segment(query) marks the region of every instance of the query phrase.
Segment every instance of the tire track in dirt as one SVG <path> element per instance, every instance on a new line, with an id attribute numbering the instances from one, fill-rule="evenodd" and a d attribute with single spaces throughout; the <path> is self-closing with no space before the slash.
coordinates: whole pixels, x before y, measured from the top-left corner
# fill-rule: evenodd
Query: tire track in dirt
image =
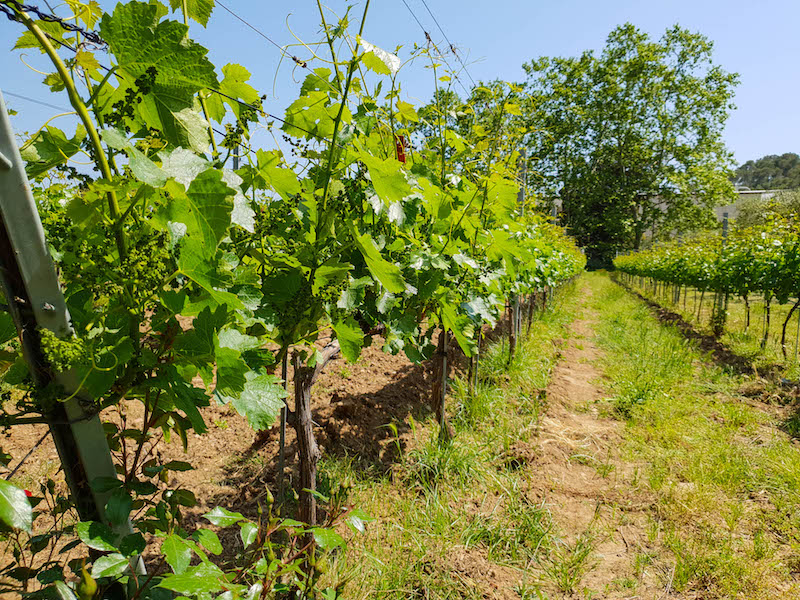
<path id="1" fill-rule="evenodd" d="M 624 460 L 621 455 L 623 423 L 602 415 L 598 405 L 605 395 L 600 364 L 602 352 L 593 342 L 597 313 L 588 305 L 593 291 L 584 283 L 579 317 L 571 324 L 569 338 L 562 343 L 561 358 L 554 369 L 547 390 L 547 406 L 540 423 L 538 460 L 532 465 L 528 492 L 539 499 L 551 511 L 560 539 L 555 555 L 543 560 L 553 568 L 575 559 L 574 573 L 579 580 L 571 594 L 549 577 L 548 591 L 553 598 L 585 598 L 584 590 L 590 590 L 604 599 L 659 599 L 676 598 L 670 592 L 671 566 L 658 558 L 658 549 L 647 537 L 647 528 L 654 500 L 638 482 L 640 467 Z M 577 557 L 589 546 L 592 550 L 588 558 L 581 562 Z"/>

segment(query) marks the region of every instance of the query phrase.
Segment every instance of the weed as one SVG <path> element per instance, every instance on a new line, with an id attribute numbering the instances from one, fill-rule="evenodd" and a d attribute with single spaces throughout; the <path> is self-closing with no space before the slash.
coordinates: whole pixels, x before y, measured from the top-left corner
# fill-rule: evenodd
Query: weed
<path id="1" fill-rule="evenodd" d="M 408 471 L 407 480 L 425 491 L 431 491 L 444 480 L 464 485 L 472 479 L 480 468 L 479 462 L 473 450 L 457 439 L 442 439 L 437 435 L 430 438 L 422 447 L 412 450 L 408 456 Z"/>
<path id="2" fill-rule="evenodd" d="M 557 586 L 559 590 L 565 593 L 572 593 L 583 578 L 597 564 L 592 560 L 596 541 L 593 533 L 588 530 L 581 534 L 573 544 L 562 541 L 556 542 L 549 553 L 539 560 L 539 564 L 547 578 Z"/>

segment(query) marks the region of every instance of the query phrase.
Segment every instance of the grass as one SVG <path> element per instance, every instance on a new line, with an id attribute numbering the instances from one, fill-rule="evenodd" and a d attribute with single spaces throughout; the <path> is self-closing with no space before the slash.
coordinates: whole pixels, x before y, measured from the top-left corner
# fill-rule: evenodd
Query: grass
<path id="1" fill-rule="evenodd" d="M 436 419 L 410 422 L 410 433 L 395 438 L 402 453 L 390 473 L 360 473 L 356 461 L 326 456 L 320 466 L 321 480 L 347 482 L 350 487 L 348 501 L 375 518 L 364 535 L 349 535 L 349 552 L 338 557 L 330 571 L 330 579 L 348 579 L 347 596 L 355 598 L 485 598 L 491 589 L 487 571 L 499 569 L 513 580 L 522 598 L 546 598 L 541 586 L 550 576 L 566 585 L 571 580 L 560 572 L 571 573 L 573 584 L 582 576 L 576 555 L 565 550 L 547 507 L 525 495 L 527 472 L 522 458 L 509 457 L 520 444 L 534 446 L 544 390 L 558 357 L 558 349 L 552 340 L 564 337 L 578 305 L 576 290 L 567 290 L 558 295 L 550 310 L 536 315 L 529 334 L 521 340 L 515 360 L 508 368 L 507 342 L 490 344 L 481 355 L 477 390 L 470 395 L 466 381 L 457 376 L 451 381 L 448 410 L 455 437 L 446 443 L 439 440 Z M 462 555 L 487 563 L 475 562 L 478 573 L 463 573 L 457 559 Z"/>
<path id="2" fill-rule="evenodd" d="M 640 477 L 655 497 L 658 522 L 652 536 L 673 555 L 672 589 L 706 598 L 800 598 L 800 588 L 795 580 L 796 559 L 800 545 L 800 454 L 789 438 L 778 430 L 778 419 L 769 412 L 744 403 L 738 392 L 748 379 L 713 364 L 675 328 L 658 323 L 644 304 L 600 274 L 589 276 L 595 291 L 592 302 L 600 317 L 597 340 L 605 355 L 602 366 L 609 379 L 608 411 L 626 420 L 627 454 L 632 461 L 645 466 Z"/>
<path id="3" fill-rule="evenodd" d="M 780 366 L 786 377 L 795 380 L 800 379 L 800 346 L 798 340 L 800 310 L 795 311 L 787 327 L 786 346 L 787 356 L 785 360 L 781 346 L 781 337 L 783 324 L 793 304 L 793 300 L 783 304 L 774 299 L 770 303 L 770 324 L 765 348 L 761 346 L 766 328 L 764 296 L 753 294 L 749 297 L 750 315 L 748 324 L 746 304 L 741 297 L 729 297 L 725 330 L 720 341 L 738 355 L 750 359 L 757 368 L 766 370 L 776 365 Z M 654 294 L 651 285 L 639 286 L 638 279 L 633 282 L 636 291 L 677 313 L 703 333 L 709 334 L 714 298 L 713 292 L 703 293 L 695 288 L 684 289 L 680 301 L 675 302 L 671 292 Z"/>

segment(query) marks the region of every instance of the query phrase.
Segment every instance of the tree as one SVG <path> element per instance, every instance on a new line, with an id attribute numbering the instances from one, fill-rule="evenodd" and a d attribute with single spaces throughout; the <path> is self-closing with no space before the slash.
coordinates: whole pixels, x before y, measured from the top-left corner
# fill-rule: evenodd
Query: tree
<path id="1" fill-rule="evenodd" d="M 733 180 L 737 186 L 746 186 L 752 189 L 800 189 L 800 155 L 793 153 L 785 153 L 781 155 L 768 155 L 754 161 L 750 160 L 739 166 L 734 173 Z"/>
<path id="2" fill-rule="evenodd" d="M 729 179 L 732 158 L 721 140 L 738 76 L 712 63 L 712 43 L 704 36 L 674 25 L 656 42 L 629 23 L 612 30 L 600 55 L 588 50 L 576 58 L 541 58 L 524 65 L 528 77 L 525 116 L 530 120 L 529 155 L 537 158 L 532 166 L 541 174 L 538 192 L 546 198 L 560 197 L 564 221 L 595 263 L 607 264 L 617 248 L 639 248 L 646 233 L 661 230 L 685 230 L 712 223 L 712 208 L 734 194 Z"/>

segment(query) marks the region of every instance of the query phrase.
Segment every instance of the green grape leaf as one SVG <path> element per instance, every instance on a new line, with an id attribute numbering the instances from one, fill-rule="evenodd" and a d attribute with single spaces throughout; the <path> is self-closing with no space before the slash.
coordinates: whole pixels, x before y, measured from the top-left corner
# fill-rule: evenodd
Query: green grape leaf
<path id="1" fill-rule="evenodd" d="M 206 152 L 210 146 L 209 127 L 209 123 L 198 111 L 191 108 L 185 108 L 172 114 L 176 121 L 176 126 L 179 133 L 182 144 L 201 154 Z"/>
<path id="2" fill-rule="evenodd" d="M 37 49 L 44 55 L 45 49 L 41 45 L 35 35 L 29 31 L 25 31 L 17 40 L 12 50 L 21 49 L 28 49 L 33 48 Z M 61 27 L 58 23 L 39 20 L 35 24 L 51 39 L 55 38 L 56 43 L 63 40 L 66 30 Z"/>
<path id="3" fill-rule="evenodd" d="M 184 189 L 188 189 L 192 182 L 198 175 L 211 167 L 211 163 L 191 151 L 184 148 L 177 148 L 171 152 L 160 152 L 159 157 L 162 162 L 162 169 L 167 175 L 183 185 Z"/>
<path id="4" fill-rule="evenodd" d="M 5 480 L 0 479 L 0 522 L 12 528 L 21 530 L 30 533 L 32 525 L 32 508 L 24 491 Z"/>
<path id="5" fill-rule="evenodd" d="M 262 345 L 261 341 L 256 337 L 244 334 L 235 329 L 227 328 L 218 332 L 218 346 L 221 348 L 230 348 L 241 352 L 258 348 Z"/>
<path id="6" fill-rule="evenodd" d="M 65 0 L 77 19 L 82 22 L 89 29 L 93 29 L 103 14 L 103 10 L 96 0 L 90 0 L 86 3 L 81 0 Z"/>
<path id="7" fill-rule="evenodd" d="M 242 105 L 229 97 L 237 99 L 252 105 L 256 104 L 260 98 L 258 91 L 247 83 L 251 76 L 250 72 L 244 67 L 238 64 L 231 63 L 222 67 L 223 78 L 220 84 L 219 90 L 224 95 L 213 93 L 209 94 L 206 101 L 210 117 L 221 124 L 225 114 L 224 104 L 229 105 L 237 118 L 241 118 Z"/>
<path id="8" fill-rule="evenodd" d="M 239 413 L 247 418 L 248 422 L 253 429 L 258 430 L 268 429 L 274 424 L 284 404 L 283 399 L 287 394 L 281 385 L 282 380 L 274 375 L 264 374 L 260 375 L 250 370 L 245 376 L 246 382 L 243 390 L 238 397 L 220 394 L 220 398 L 225 402 L 230 402 Z"/>
<path id="9" fill-rule="evenodd" d="M 203 26 L 206 27 L 215 4 L 214 0 L 186 0 L 187 16 Z M 174 11 L 182 10 L 183 4 L 183 0 L 170 0 L 171 9 Z"/>
<path id="10" fill-rule="evenodd" d="M 359 250 L 365 259 L 368 269 L 379 282 L 390 292 L 398 294 L 405 291 L 405 282 L 399 267 L 394 264 L 387 261 L 382 257 L 373 240 L 369 234 L 359 235 L 353 224 L 353 236 Z"/>
<path id="11" fill-rule="evenodd" d="M 175 343 L 175 348 L 181 355 L 197 361 L 213 361 L 216 344 L 216 334 L 225 322 L 227 312 L 224 307 L 220 307 L 213 311 L 207 306 L 198 315 L 192 323 L 192 329 L 179 336 Z"/>
<path id="12" fill-rule="evenodd" d="M 474 353 L 475 343 L 473 336 L 473 322 L 465 315 L 458 313 L 454 307 L 448 303 L 444 303 L 442 307 L 443 324 L 445 328 L 451 330 L 454 334 L 459 345 L 466 356 L 469 357 Z"/>
<path id="13" fill-rule="evenodd" d="M 413 105 L 400 100 L 398 100 L 397 105 L 398 112 L 400 116 L 406 121 L 415 122 L 419 122 L 419 117 Z"/>
<path id="14" fill-rule="evenodd" d="M 354 318 L 350 317 L 343 321 L 338 321 L 332 324 L 343 355 L 348 362 L 356 362 L 360 355 L 364 340 L 364 334 Z"/>
<path id="15" fill-rule="evenodd" d="M 80 150 L 80 145 L 86 136 L 85 130 L 81 124 L 73 138 L 67 138 L 64 132 L 54 126 L 47 126 L 34 135 L 21 149 L 21 156 L 26 162 L 26 172 L 30 178 L 35 179 L 58 165 L 66 164 L 68 160 Z"/>
<path id="16" fill-rule="evenodd" d="M 336 285 L 345 280 L 354 266 L 348 263 L 329 262 L 320 266 L 314 273 L 314 279 L 312 289 L 312 294 L 318 294 L 321 289 L 329 285 Z"/>
<path id="17" fill-rule="evenodd" d="M 282 167 L 279 155 L 276 151 L 270 151 L 258 150 L 256 154 L 257 158 L 258 172 L 268 186 L 269 186 L 285 200 L 291 200 L 294 195 L 301 193 L 301 186 L 296 174 L 290 169 Z"/>
<path id="18" fill-rule="evenodd" d="M 193 178 L 185 194 L 177 183 L 169 183 L 166 188 L 172 200 L 159 210 L 156 219 L 162 224 L 167 222 L 182 223 L 187 227 L 185 235 L 188 239 L 202 242 L 200 247 L 206 257 L 210 258 L 214 256 L 220 240 L 226 235 L 231 223 L 231 214 L 233 210 L 233 196 L 235 192 L 224 183 L 220 172 L 212 169 L 207 169 Z"/>
<path id="19" fill-rule="evenodd" d="M 322 138 L 327 139 L 332 137 L 335 120 L 339 110 L 339 104 L 331 105 L 328 93 L 324 91 L 311 91 L 308 95 L 299 97 L 286 110 L 284 123 L 281 128 L 287 133 L 294 136 L 308 139 L 315 138 Z M 352 119 L 352 114 L 346 106 L 342 113 L 341 123 L 349 123 Z"/>
<path id="20" fill-rule="evenodd" d="M 121 130 L 114 128 L 110 128 L 102 131 L 101 136 L 103 140 L 109 147 L 126 152 L 129 158 L 129 166 L 134 176 L 139 180 L 153 187 L 158 188 L 162 187 L 167 181 L 167 175 L 158 165 L 143 154 L 140 150 L 136 149 Z"/>
<path id="21" fill-rule="evenodd" d="M 204 433 L 207 429 L 201 413 L 198 409 L 199 406 L 208 406 L 208 400 L 203 390 L 182 381 L 179 381 L 170 387 L 171 395 L 173 401 L 176 407 L 185 413 L 194 430 L 199 434 Z"/>
<path id="22" fill-rule="evenodd" d="M 250 370 L 249 366 L 243 361 L 239 352 L 230 348 L 217 348 L 216 353 L 217 374 L 216 389 L 221 395 L 238 397 L 245 388 L 246 380 L 245 376 Z"/>
<path id="23" fill-rule="evenodd" d="M 176 115 L 185 109 L 193 107 L 195 94 L 204 89 L 219 87 L 214 67 L 206 57 L 208 50 L 186 37 L 187 26 L 172 20 L 161 21 L 157 5 L 138 2 L 119 3 L 112 14 L 103 15 L 100 25 L 100 34 L 107 43 L 118 64 L 116 75 L 121 84 L 120 88 L 104 98 L 103 111 L 109 111 L 114 102 L 124 99 L 128 89 L 135 88 L 135 81 L 150 69 L 155 69 L 155 80 L 149 93 L 141 96 L 142 100 L 135 108 L 137 114 L 146 125 L 162 132 L 167 140 L 176 146 L 187 146 L 186 127 Z"/>
<path id="24" fill-rule="evenodd" d="M 401 162 L 393 158 L 383 160 L 361 151 L 359 158 L 368 168 L 371 181 L 377 195 L 388 205 L 395 203 L 402 204 L 405 198 L 412 193 L 412 188 L 407 179 Z"/>
<path id="25" fill-rule="evenodd" d="M 234 294 L 222 289 L 227 287 L 229 283 L 228 279 L 218 273 L 215 265 L 208 263 L 206 251 L 199 240 L 186 240 L 181 243 L 180 254 L 178 262 L 179 272 L 191 280 L 208 294 L 214 303 L 218 305 L 226 304 L 231 309 L 244 309 L 245 307 L 241 300 Z"/>
<path id="26" fill-rule="evenodd" d="M 394 75 L 399 71 L 401 64 L 400 58 L 366 41 L 359 37 L 358 41 L 364 49 L 365 53 L 362 57 L 362 62 L 369 68 L 378 74 L 387 75 Z"/>

